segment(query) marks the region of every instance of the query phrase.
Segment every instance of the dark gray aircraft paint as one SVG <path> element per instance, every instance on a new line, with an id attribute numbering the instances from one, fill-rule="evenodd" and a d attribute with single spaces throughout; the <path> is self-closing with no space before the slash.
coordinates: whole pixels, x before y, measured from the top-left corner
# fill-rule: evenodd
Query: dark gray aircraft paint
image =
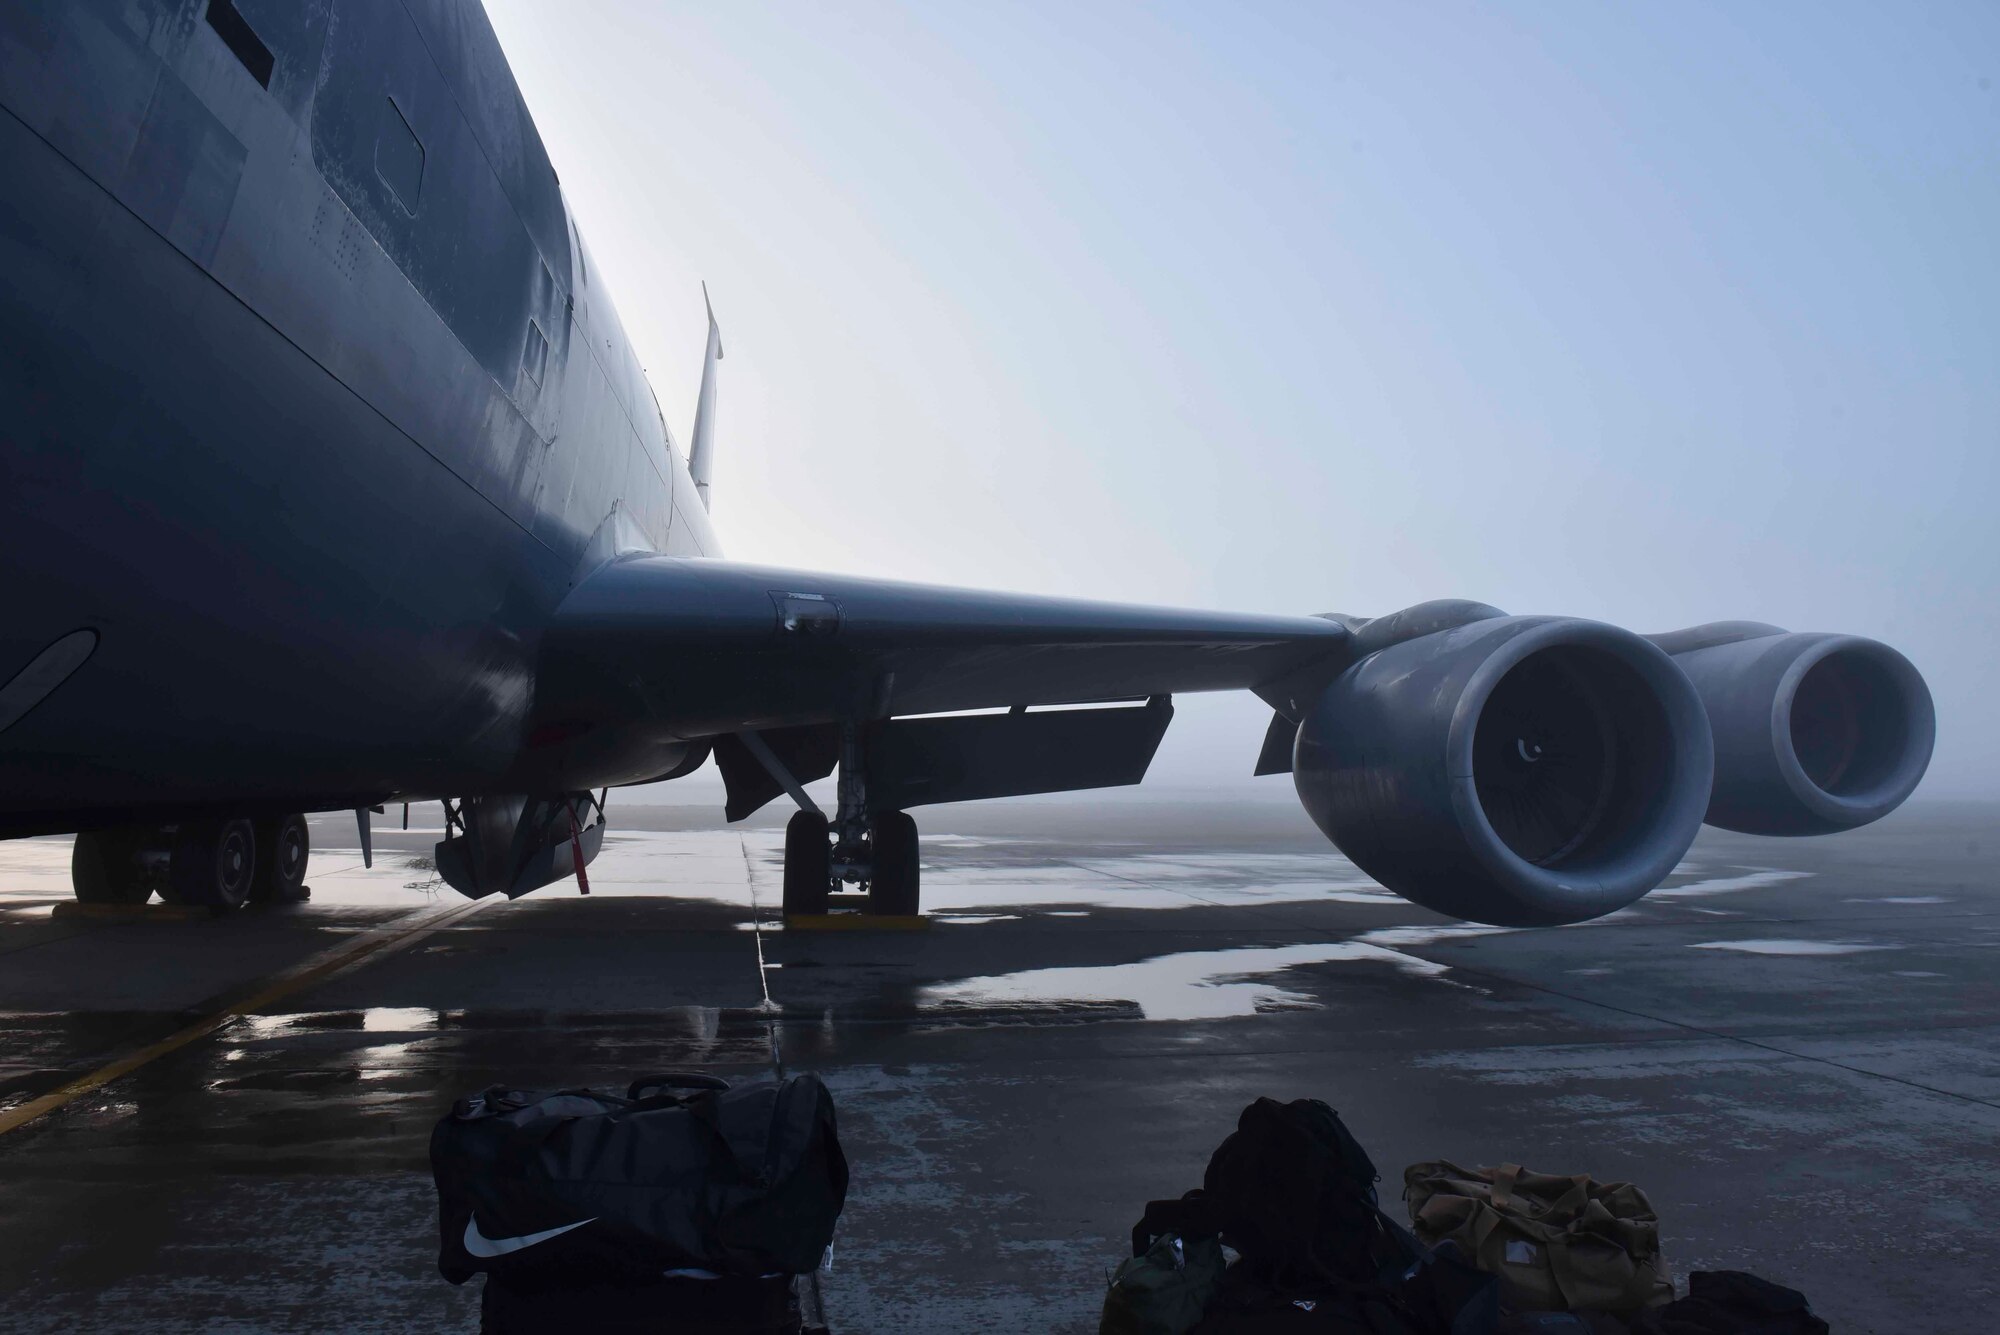
<path id="1" fill-rule="evenodd" d="M 305 859 L 303 812 L 356 808 L 366 848 L 368 809 L 422 797 L 449 802 L 439 870 L 466 894 L 521 893 L 583 868 L 603 834 L 603 788 L 682 775 L 715 756 L 736 818 L 787 792 L 801 802 L 787 844 L 786 909 L 816 912 L 839 882 L 863 884 L 879 912 L 917 908 L 914 805 L 1138 781 L 1183 690 L 1252 689 L 1276 711 L 1259 771 L 1291 771 L 1314 821 L 1365 870 L 1420 904 L 1509 925 L 1570 921 L 1618 909 L 1660 882 L 1706 818 L 1740 831 L 1795 834 L 1849 828 L 1893 810 L 1921 779 L 1935 728 L 1928 692 L 1906 659 L 1875 642 L 1735 622 L 1646 639 L 1606 625 L 1442 601 L 1381 618 L 1236 616 L 981 593 L 723 563 L 705 509 L 717 339 L 712 322 L 692 474 L 623 333 L 483 11 L 451 0 L 18 0 L 0 11 L 0 432 L 0 836 L 75 831 L 79 896 L 226 903 L 296 887 Z M 820 814 L 800 787 L 839 766 L 840 809 Z"/>

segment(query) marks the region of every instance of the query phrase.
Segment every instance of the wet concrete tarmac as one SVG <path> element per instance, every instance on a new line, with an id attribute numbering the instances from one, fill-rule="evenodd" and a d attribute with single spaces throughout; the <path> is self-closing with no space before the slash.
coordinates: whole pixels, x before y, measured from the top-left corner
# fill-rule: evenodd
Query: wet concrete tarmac
<path id="1" fill-rule="evenodd" d="M 452 1099 L 497 1080 L 551 1088 L 685 1066 L 751 1079 L 773 1068 L 819 1071 L 835 1092 L 854 1180 L 826 1296 L 836 1332 L 1092 1332 L 1104 1280 L 1144 1202 L 1197 1184 L 1208 1154 L 1252 1096 L 1322 1096 L 1341 1110 L 1396 1190 L 1404 1164 L 1437 1157 L 1633 1179 L 1653 1196 L 1674 1269 L 1746 1268 L 1803 1288 L 1837 1331 L 1959 1332 L 1982 1327 L 2000 1284 L 2000 1244 L 1987 1221 L 2000 1184 L 2000 905 L 1993 806 L 1922 804 L 1867 830 L 1820 841 L 1770 841 L 1706 832 L 1670 884 L 1635 908 L 1588 926 L 1533 932 L 1454 926 L 1383 893 L 1330 850 L 1287 802 L 952 807 L 924 812 L 927 932 L 788 934 L 777 920 L 779 829 L 716 830 L 707 811 L 618 809 L 587 900 L 560 886 L 446 921 L 239 1017 L 0 1138 L 0 1330 L 473 1330 L 478 1295 L 439 1280 L 426 1135 Z M 67 839 L 0 843 L 0 1111 L 250 996 L 272 977 L 456 902 L 421 862 L 437 832 L 378 831 L 376 869 L 361 870 L 351 820 L 315 819 L 311 904 L 214 920 L 86 919 L 51 912 L 67 898 Z"/>

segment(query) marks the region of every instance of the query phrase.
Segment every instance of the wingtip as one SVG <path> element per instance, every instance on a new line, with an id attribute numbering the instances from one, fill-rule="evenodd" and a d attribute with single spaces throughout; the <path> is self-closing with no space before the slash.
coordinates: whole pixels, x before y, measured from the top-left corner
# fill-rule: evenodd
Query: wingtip
<path id="1" fill-rule="evenodd" d="M 704 299 L 704 303 L 711 334 L 714 340 L 715 354 L 718 360 L 723 358 L 723 351 L 719 335 L 719 327 L 713 309 L 712 302 L 704 279 L 701 284 Z"/>

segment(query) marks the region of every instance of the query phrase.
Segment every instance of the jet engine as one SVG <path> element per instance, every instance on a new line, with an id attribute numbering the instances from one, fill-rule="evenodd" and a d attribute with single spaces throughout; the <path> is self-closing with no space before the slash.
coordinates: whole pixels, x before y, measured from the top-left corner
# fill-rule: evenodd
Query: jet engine
<path id="1" fill-rule="evenodd" d="M 1863 825 L 1891 812 L 1911 794 L 1927 768 L 1935 738 L 1934 707 L 1924 679 L 1902 654 L 1874 640 L 1837 634 L 1793 633 L 1757 623 L 1731 621 L 1647 638 L 1671 655 L 1699 692 L 1713 731 L 1716 776 L 1705 819 L 1710 824 L 1746 833 L 1787 836 L 1826 833 Z"/>
<path id="2" fill-rule="evenodd" d="M 1415 903 L 1460 918 L 1507 926 L 1555 925 L 1594 918 L 1631 904 L 1664 879 L 1689 847 L 1709 802 L 1715 748 L 1696 688 L 1663 651 L 1636 635 L 1605 624 L 1569 618 L 1509 616 L 1479 604 L 1437 602 L 1364 623 L 1346 617 L 1359 658 L 1321 693 L 1298 726 L 1291 764 L 1301 801 L 1318 826 L 1363 871 Z"/>

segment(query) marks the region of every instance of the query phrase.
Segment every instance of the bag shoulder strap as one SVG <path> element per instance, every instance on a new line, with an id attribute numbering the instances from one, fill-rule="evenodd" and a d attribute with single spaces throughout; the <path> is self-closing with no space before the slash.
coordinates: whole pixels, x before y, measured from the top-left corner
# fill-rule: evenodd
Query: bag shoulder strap
<path id="1" fill-rule="evenodd" d="M 1221 1211 L 1215 1202 L 1201 1189 L 1193 1189 L 1177 1199 L 1149 1201 L 1141 1218 L 1132 1231 L 1132 1256 L 1143 1256 L 1158 1237 L 1168 1233 L 1177 1234 L 1185 1240 L 1215 1236 L 1221 1232 Z"/>
<path id="2" fill-rule="evenodd" d="M 635 1078 L 627 1088 L 626 1098 L 638 1102 L 663 1093 L 671 1095 L 673 1090 L 705 1091 L 710 1090 L 721 1092 L 730 1089 L 730 1082 L 723 1078 L 699 1072 L 683 1071 L 669 1071 Z"/>
<path id="3" fill-rule="evenodd" d="M 1397 1267 L 1400 1272 L 1422 1260 L 1429 1251 L 1407 1227 L 1377 1206 L 1374 1211 L 1399 1256 Z"/>
<path id="4" fill-rule="evenodd" d="M 506 1175 L 517 1177 L 524 1176 L 536 1156 L 545 1145 L 575 1120 L 573 1115 L 534 1120 L 511 1128 L 496 1149 L 494 1158 L 496 1170 Z"/>
<path id="5" fill-rule="evenodd" d="M 734 1166 L 740 1176 L 748 1181 L 762 1185 L 766 1182 L 764 1164 L 746 1162 L 738 1153 L 722 1125 L 719 1111 L 720 1091 L 704 1090 L 677 1105 L 697 1123 L 709 1131 L 714 1142 L 720 1147 L 721 1157 Z"/>
<path id="6" fill-rule="evenodd" d="M 1493 1207 L 1502 1211 L 1517 1207 L 1515 1200 L 1522 1168 L 1520 1164 L 1504 1163 L 1492 1171 L 1492 1182 L 1490 1200 Z"/>

